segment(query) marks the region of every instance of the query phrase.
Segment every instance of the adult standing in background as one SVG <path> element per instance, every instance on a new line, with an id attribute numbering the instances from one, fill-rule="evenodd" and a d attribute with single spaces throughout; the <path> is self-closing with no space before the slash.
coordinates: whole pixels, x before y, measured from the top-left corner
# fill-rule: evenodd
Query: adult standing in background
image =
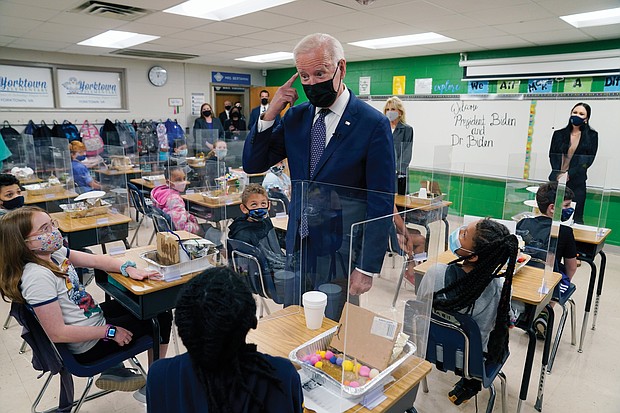
<path id="1" fill-rule="evenodd" d="M 252 109 L 248 126 L 249 130 L 256 124 L 258 120 L 260 115 L 266 111 L 269 107 L 269 99 L 270 95 L 268 90 L 261 90 L 260 94 L 261 104 L 258 106 Z M 276 127 L 280 120 L 280 116 L 277 114 L 275 122 Z"/>
<path id="2" fill-rule="evenodd" d="M 405 118 L 405 111 L 403 103 L 398 97 L 394 96 L 387 100 L 384 107 L 383 112 L 389 120 L 393 136 L 396 165 L 396 176 L 405 180 L 405 190 L 406 188 L 406 182 L 408 175 L 408 167 L 411 160 L 414 134 L 413 127 L 407 124 Z"/>
<path id="3" fill-rule="evenodd" d="M 567 185 L 575 194 L 574 200 L 576 204 L 574 219 L 576 223 L 583 224 L 584 207 L 586 198 L 586 191 L 587 169 L 593 164 L 598 148 L 598 133 L 590 127 L 591 107 L 587 103 L 579 102 L 572 108 L 570 117 L 567 126 L 553 133 L 549 153 L 549 157 L 552 170 L 548 180 L 557 181 L 560 175 L 567 173 Z"/>
<path id="4" fill-rule="evenodd" d="M 250 132 L 244 146 L 243 167 L 248 174 L 262 172 L 287 157 L 292 181 L 310 181 L 309 195 L 314 187 L 321 197 L 337 198 L 342 207 L 340 213 L 344 221 L 338 229 L 345 235 L 351 232 L 349 219 L 364 220 L 388 215 L 393 212 L 395 179 L 394 148 L 387 118 L 356 97 L 343 83 L 346 73 L 346 62 L 342 46 L 338 40 L 327 34 L 318 33 L 305 36 L 293 50 L 297 71 L 275 94 L 270 106 Z M 364 240 L 354 260 L 354 268 L 349 277 L 350 284 L 349 293 L 354 296 L 361 295 L 372 287 L 373 277 L 380 272 L 387 247 L 390 220 L 376 220 L 364 227 L 365 231 L 358 238 Z M 304 228 L 304 217 L 310 227 L 310 214 L 301 216 L 303 191 L 294 184 L 287 234 L 287 255 L 299 251 L 300 240 L 306 240 L 306 248 L 321 242 L 321 236 L 330 236 L 325 230 L 317 232 L 314 240 L 311 232 Z M 288 104 L 293 105 L 298 97 L 296 89 L 291 86 L 298 76 L 309 101 L 290 108 L 279 124 L 274 127 L 276 117 Z M 349 245 L 344 243 L 339 253 L 348 251 Z M 319 193 L 331 187 L 331 194 Z M 316 203 L 320 209 L 330 203 Z"/>
<path id="5" fill-rule="evenodd" d="M 224 139 L 224 129 L 222 124 L 218 118 L 213 116 L 212 106 L 208 103 L 203 103 L 200 110 L 201 116 L 195 120 L 193 128 L 194 132 L 194 137 L 196 140 L 196 148 L 201 148 L 203 144 L 210 150 L 212 150 L 215 141 Z"/>
<path id="6" fill-rule="evenodd" d="M 228 100 L 224 100 L 224 108 L 225 110 L 220 113 L 218 117 L 223 126 L 228 119 L 230 119 L 229 113 L 232 108 L 232 102 Z"/>

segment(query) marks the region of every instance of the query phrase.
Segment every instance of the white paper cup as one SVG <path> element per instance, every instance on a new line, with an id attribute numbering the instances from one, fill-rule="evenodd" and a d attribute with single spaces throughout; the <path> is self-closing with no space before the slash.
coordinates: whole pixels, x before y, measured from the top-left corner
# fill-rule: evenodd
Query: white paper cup
<path id="1" fill-rule="evenodd" d="M 325 293 L 318 291 L 310 291 L 303 294 L 302 299 L 307 329 L 314 330 L 321 328 L 327 302 L 327 296 Z"/>
<path id="2" fill-rule="evenodd" d="M 425 188 L 420 188 L 419 190 L 418 197 L 423 199 L 427 199 L 427 189 Z"/>

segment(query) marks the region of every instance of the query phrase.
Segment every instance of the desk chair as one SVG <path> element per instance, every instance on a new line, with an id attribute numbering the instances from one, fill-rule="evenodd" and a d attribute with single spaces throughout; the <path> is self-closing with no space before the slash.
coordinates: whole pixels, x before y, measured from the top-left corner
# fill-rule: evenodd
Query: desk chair
<path id="1" fill-rule="evenodd" d="M 506 398 L 506 377 L 501 370 L 510 353 L 505 354 L 500 363 L 493 363 L 484 359 L 480 331 L 476 322 L 468 315 L 457 312 L 447 312 L 435 310 L 431 310 L 431 316 L 426 356 L 426 360 L 434 364 L 441 371 L 452 371 L 457 375 L 469 379 L 475 379 L 481 381 L 483 387 L 489 389 L 490 395 L 486 413 L 492 413 L 496 395 L 493 382 L 498 375 L 501 381 L 502 401 L 502 412 L 507 413 Z"/>
<path id="2" fill-rule="evenodd" d="M 265 302 L 265 298 L 273 299 L 276 303 L 281 304 L 280 300 L 277 293 L 274 280 L 272 274 L 266 274 L 264 270 L 267 266 L 267 261 L 263 253 L 256 247 L 245 242 L 229 238 L 227 241 L 227 246 L 234 271 L 243 276 L 251 290 L 253 294 L 258 295 L 260 300 L 260 314 L 261 318 L 265 309 L 268 315 L 270 312 Z"/>
<path id="3" fill-rule="evenodd" d="M 154 231 L 149 241 L 150 245 L 156 232 L 170 232 L 175 230 L 174 225 L 170 216 L 170 215 L 165 212 L 158 207 L 152 206 L 152 218 L 154 226 Z"/>
<path id="4" fill-rule="evenodd" d="M 576 326 L 575 303 L 572 297 L 576 290 L 575 284 L 571 283 L 565 291 L 561 291 L 562 284 L 560 282 L 555 288 L 553 292 L 552 301 L 556 302 L 562 307 L 562 315 L 559 322 L 557 331 L 551 351 L 547 368 L 547 373 L 551 372 L 569 312 L 565 304 L 570 304 L 571 328 L 571 345 L 576 345 Z M 527 245 L 523 251 L 531 256 L 530 262 L 527 265 L 544 269 L 546 262 L 546 250 Z M 560 271 L 559 264 L 556 259 L 554 266 L 554 271 Z"/>
<path id="5" fill-rule="evenodd" d="M 132 341 L 130 345 L 122 347 L 122 351 L 107 356 L 91 364 L 82 364 L 78 362 L 65 344 L 55 344 L 49 339 L 35 315 L 26 305 L 13 302 L 11 306 L 11 314 L 15 316 L 24 328 L 23 338 L 29 343 L 33 350 L 33 368 L 44 372 L 50 372 L 32 406 L 31 411 L 35 413 L 40 413 L 36 410 L 54 374 L 60 374 L 61 385 L 58 408 L 49 409 L 44 412 L 67 411 L 74 407 L 73 413 L 77 413 L 84 402 L 97 398 L 112 392 L 111 390 L 105 390 L 89 395 L 94 376 L 127 360 L 141 371 L 142 375 L 146 378 L 146 373 L 135 356 L 152 348 L 153 343 L 151 336 L 144 336 Z M 74 400 L 74 391 L 73 376 L 87 378 L 87 384 L 79 400 Z"/>
<path id="6" fill-rule="evenodd" d="M 136 210 L 136 220 L 138 223 L 133 236 L 130 242 L 130 246 L 133 246 L 134 241 L 136 241 L 136 246 L 138 246 L 137 239 L 138 233 L 143 221 L 146 216 L 152 219 L 152 206 L 147 203 L 145 198 L 141 191 L 137 188 L 134 184 L 127 182 L 127 187 L 134 206 Z M 140 213 L 142 215 L 138 221 Z M 151 239 L 152 242 L 152 236 Z"/>
<path id="7" fill-rule="evenodd" d="M 395 268 L 395 256 L 398 255 L 402 256 L 403 261 L 399 277 L 393 299 L 392 303 L 392 307 L 394 308 L 398 297 L 410 258 L 407 253 L 400 248 L 397 237 L 396 228 L 392 225 L 388 239 L 388 253 L 393 259 L 393 268 Z"/>

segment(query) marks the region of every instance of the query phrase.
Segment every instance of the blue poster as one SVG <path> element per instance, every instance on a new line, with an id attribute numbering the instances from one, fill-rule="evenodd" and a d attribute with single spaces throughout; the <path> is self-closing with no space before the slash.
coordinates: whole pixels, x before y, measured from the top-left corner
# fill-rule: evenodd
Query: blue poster
<path id="1" fill-rule="evenodd" d="M 489 81 L 469 81 L 468 84 L 468 94 L 488 94 Z"/>
<path id="2" fill-rule="evenodd" d="M 612 76 L 606 76 L 605 79 L 604 87 L 603 91 L 606 92 L 619 92 L 620 90 L 620 76 L 616 75 Z"/>
<path id="3" fill-rule="evenodd" d="M 251 74 L 235 73 L 221 72 L 212 72 L 212 83 L 217 84 L 227 84 L 244 85 L 251 86 Z"/>
<path id="4" fill-rule="evenodd" d="M 528 83 L 528 93 L 552 93 L 553 79 L 530 79 Z"/>

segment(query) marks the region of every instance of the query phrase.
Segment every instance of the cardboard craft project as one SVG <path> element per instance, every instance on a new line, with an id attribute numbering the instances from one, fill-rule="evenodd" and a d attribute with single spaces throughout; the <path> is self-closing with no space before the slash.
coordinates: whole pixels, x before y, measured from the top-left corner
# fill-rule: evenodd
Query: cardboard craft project
<path id="1" fill-rule="evenodd" d="M 343 353 L 350 359 L 356 359 L 361 363 L 377 369 L 381 371 L 388 367 L 394 345 L 401 328 L 400 323 L 380 316 L 370 311 L 346 302 L 339 324 L 339 330 L 334 334 L 330 346 Z"/>
<path id="2" fill-rule="evenodd" d="M 179 249 L 179 243 L 178 239 L 173 234 L 160 232 L 161 233 L 157 233 L 157 254 L 158 262 L 163 265 L 171 265 L 176 264 L 180 262 Z"/>

